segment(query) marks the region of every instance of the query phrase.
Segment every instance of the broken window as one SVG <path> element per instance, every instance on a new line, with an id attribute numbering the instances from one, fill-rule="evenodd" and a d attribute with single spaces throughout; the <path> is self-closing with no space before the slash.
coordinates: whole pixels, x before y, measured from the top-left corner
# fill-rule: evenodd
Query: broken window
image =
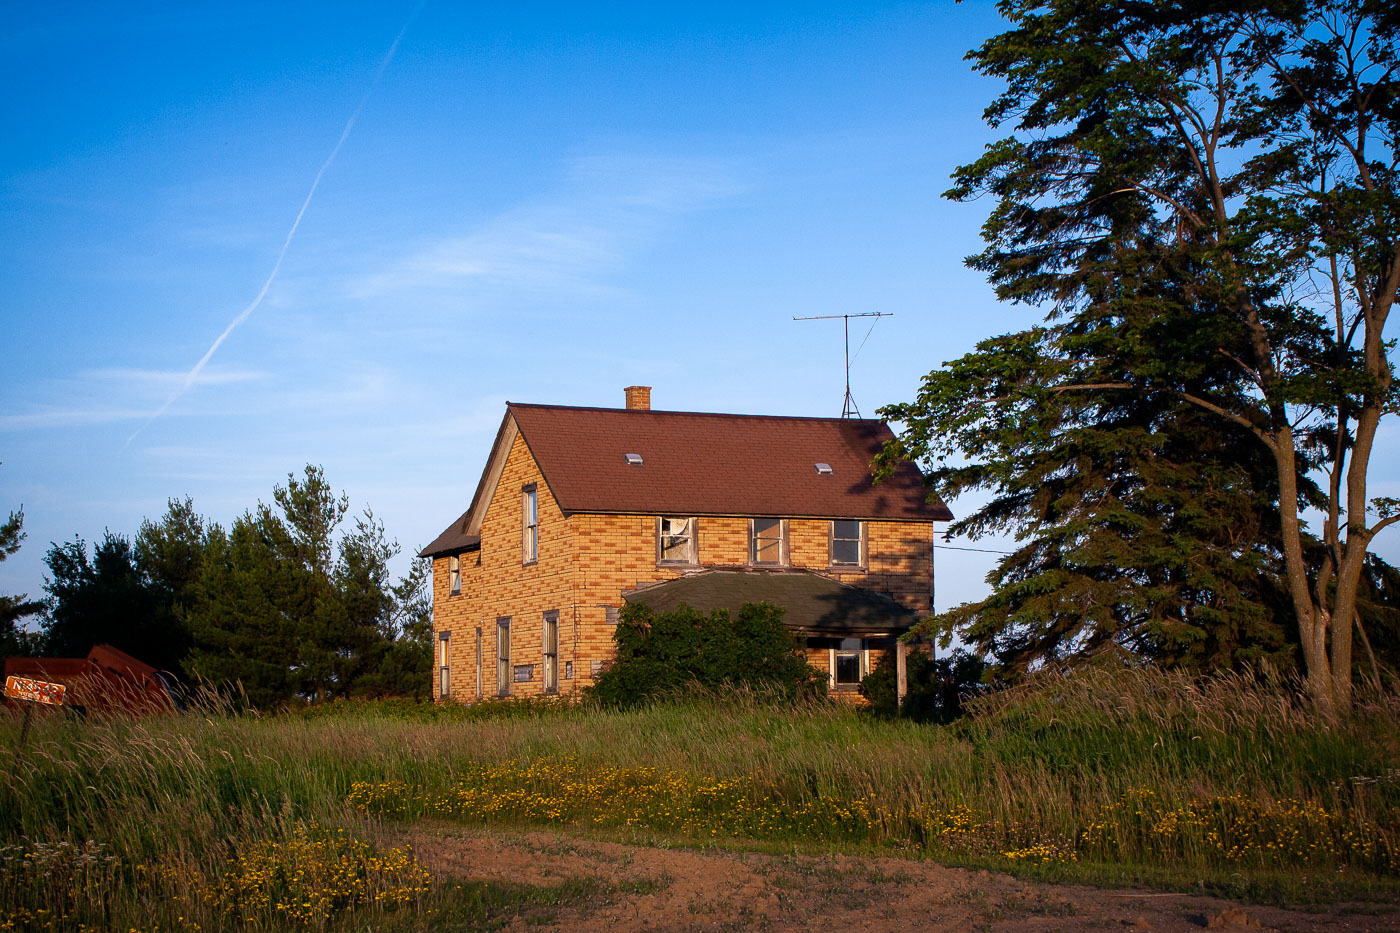
<path id="1" fill-rule="evenodd" d="M 660 517 L 658 521 L 658 563 L 692 564 L 696 562 L 695 520 L 691 518 L 673 517 Z"/>

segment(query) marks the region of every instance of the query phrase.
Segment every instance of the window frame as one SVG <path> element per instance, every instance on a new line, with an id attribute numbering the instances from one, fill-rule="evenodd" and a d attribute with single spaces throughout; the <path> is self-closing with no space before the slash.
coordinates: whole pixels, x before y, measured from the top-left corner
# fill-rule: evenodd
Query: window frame
<path id="1" fill-rule="evenodd" d="M 829 648 L 829 690 L 843 692 L 859 690 L 860 682 L 870 673 L 868 639 L 860 638 L 843 638 L 837 640 L 837 644 Z M 857 658 L 858 676 L 854 683 L 839 683 L 837 679 L 837 662 L 839 657 L 853 655 Z M 857 647 L 849 646 L 849 642 L 857 642 Z"/>
<path id="2" fill-rule="evenodd" d="M 867 522 L 859 519 L 831 519 L 829 523 L 828 549 L 829 555 L 829 567 L 833 569 L 866 569 L 868 565 L 868 553 Z M 858 559 L 854 562 L 841 561 L 836 558 L 836 525 L 838 521 L 854 521 L 857 525 L 857 536 Z M 850 541 L 850 538 L 842 538 L 843 541 Z"/>
<path id="3" fill-rule="evenodd" d="M 555 694 L 559 693 L 558 662 L 558 631 L 560 614 L 558 610 L 551 610 L 543 613 L 542 622 L 542 675 L 543 693 L 548 694 Z M 553 649 L 551 652 L 551 628 L 553 636 Z"/>
<path id="4" fill-rule="evenodd" d="M 698 566 L 698 519 L 694 516 L 665 515 L 656 517 L 656 563 L 658 567 L 693 567 Z M 688 522 L 688 556 L 685 560 L 668 559 L 663 556 L 665 552 L 663 541 L 663 522 L 681 520 Z"/>
<path id="5" fill-rule="evenodd" d="M 461 561 L 459 555 L 451 555 L 449 558 L 449 565 L 448 569 L 449 577 L 449 596 L 456 596 L 461 594 Z"/>
<path id="6" fill-rule="evenodd" d="M 449 699 L 451 695 L 450 642 L 451 633 L 449 629 L 438 633 L 438 668 L 439 672 L 438 691 L 439 700 Z"/>
<path id="7" fill-rule="evenodd" d="M 522 567 L 538 563 L 539 545 L 539 528 L 538 487 L 535 482 L 522 486 Z"/>
<path id="8" fill-rule="evenodd" d="M 764 517 L 766 518 L 749 518 L 748 523 L 748 532 L 747 565 L 757 567 L 785 567 L 789 565 L 789 528 L 788 519 Z M 776 521 L 778 530 L 778 559 L 774 561 L 758 560 L 758 541 L 756 523 L 760 521 Z"/>
<path id="9" fill-rule="evenodd" d="M 511 695 L 511 685 L 513 681 L 513 671 L 511 665 L 511 617 L 505 616 L 496 618 L 497 666 L 497 694 L 501 697 L 507 697 Z"/>
<path id="10" fill-rule="evenodd" d="M 475 631 L 476 688 L 476 695 L 477 699 L 481 699 L 483 695 L 483 626 L 476 626 Z"/>

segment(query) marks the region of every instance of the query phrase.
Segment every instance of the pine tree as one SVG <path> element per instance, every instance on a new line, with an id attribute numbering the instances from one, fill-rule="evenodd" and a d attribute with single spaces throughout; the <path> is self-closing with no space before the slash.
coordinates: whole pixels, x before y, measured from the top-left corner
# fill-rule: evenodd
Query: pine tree
<path id="1" fill-rule="evenodd" d="M 954 200 L 990 195 L 997 203 L 983 230 L 987 248 L 969 262 L 987 273 L 1001 298 L 1047 306 L 1050 326 L 1011 339 L 1030 346 L 1049 380 L 1038 387 L 1060 394 L 1108 395 L 1093 404 L 1111 412 L 1125 394 L 1190 407 L 1241 433 L 1254 449 L 1239 460 L 1248 474 L 1261 452 L 1273 479 L 1246 494 L 1272 497 L 1271 514 L 1258 522 L 1282 560 L 1282 581 L 1310 690 L 1325 709 L 1351 705 L 1352 635 L 1371 540 L 1400 517 L 1400 501 L 1368 497 L 1367 478 L 1377 429 L 1400 405 L 1384 330 L 1400 284 L 1400 120 L 1396 44 L 1400 21 L 1394 5 L 1367 0 L 1182 4 L 1129 0 L 1003 0 L 999 7 L 1012 26 L 970 54 L 978 71 L 1003 80 L 1007 89 L 986 110 L 992 126 L 1014 123 L 1014 132 L 955 174 Z M 1018 384 L 1010 396 L 984 396 L 971 416 L 997 423 L 1038 386 Z M 945 445 L 914 432 L 903 439 L 907 452 L 939 454 Z M 1313 548 L 1303 519 L 1308 503 L 1324 515 Z M 1299 479 L 1316 475 L 1317 496 Z M 890 411 L 918 416 L 918 406 Z M 1027 445 L 1045 441 L 1032 430 Z"/>

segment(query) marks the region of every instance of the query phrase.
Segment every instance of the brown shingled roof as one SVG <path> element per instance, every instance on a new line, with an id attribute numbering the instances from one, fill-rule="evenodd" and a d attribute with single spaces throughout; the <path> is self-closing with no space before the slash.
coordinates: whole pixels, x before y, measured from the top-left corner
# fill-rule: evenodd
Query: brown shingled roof
<path id="1" fill-rule="evenodd" d="M 517 427 L 564 513 L 662 514 L 910 521 L 945 521 L 952 518 L 948 508 L 925 488 L 915 465 L 901 462 L 891 477 L 874 485 L 869 464 L 893 435 L 886 423 L 868 419 L 814 418 L 577 407 L 510 403 L 491 457 L 497 458 Z M 466 535 L 476 511 L 490 500 L 489 463 L 468 512 L 421 553 L 446 553 L 479 545 L 479 539 Z M 640 454 L 641 465 L 628 465 L 625 454 Z M 830 465 L 830 474 L 817 473 L 818 462 Z"/>
<path id="2" fill-rule="evenodd" d="M 464 513 L 461 517 L 445 530 L 418 554 L 419 557 L 430 557 L 475 549 L 480 546 L 480 536 L 466 535 L 465 526 L 469 513 Z"/>
<path id="3" fill-rule="evenodd" d="M 846 518 L 924 521 L 949 519 L 952 515 L 940 501 L 929 502 L 918 469 L 905 462 L 888 481 L 872 483 L 870 463 L 893 432 L 877 420 L 784 417 L 513 404 L 508 407 L 563 511 L 588 512 Z M 641 466 L 629 465 L 623 457 L 630 452 L 642 456 Z M 814 464 L 829 463 L 833 473 L 821 476 Z"/>

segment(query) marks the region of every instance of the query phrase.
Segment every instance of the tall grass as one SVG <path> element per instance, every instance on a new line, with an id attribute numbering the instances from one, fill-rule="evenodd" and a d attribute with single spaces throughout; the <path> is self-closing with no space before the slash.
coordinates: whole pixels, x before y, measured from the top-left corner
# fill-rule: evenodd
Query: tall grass
<path id="1" fill-rule="evenodd" d="M 212 706 L 178 717 L 73 721 L 51 716 L 37 719 L 26 748 L 17 751 L 18 718 L 0 724 L 0 879 L 0 926 L 96 928 L 322 928 L 363 912 L 401 920 L 434 905 L 437 894 L 377 819 L 429 815 L 491 823 L 555 823 L 594 832 L 626 827 L 679 836 L 888 847 L 975 865 L 1025 866 L 1046 875 L 1108 880 L 1155 877 L 1165 883 L 1280 885 L 1295 895 L 1303 884 L 1393 891 L 1400 868 L 1400 703 L 1394 695 L 1365 695 L 1352 719 L 1320 721 L 1290 685 L 1226 677 L 1205 682 L 1145 672 L 1084 672 L 977 699 L 971 716 L 947 728 L 881 721 L 832 703 L 784 709 L 753 697 L 693 697 L 630 712 L 532 704 L 440 708 L 407 704 L 349 704 L 262 718 Z M 307 875 L 326 879 L 325 911 L 301 917 L 275 906 Z"/>

